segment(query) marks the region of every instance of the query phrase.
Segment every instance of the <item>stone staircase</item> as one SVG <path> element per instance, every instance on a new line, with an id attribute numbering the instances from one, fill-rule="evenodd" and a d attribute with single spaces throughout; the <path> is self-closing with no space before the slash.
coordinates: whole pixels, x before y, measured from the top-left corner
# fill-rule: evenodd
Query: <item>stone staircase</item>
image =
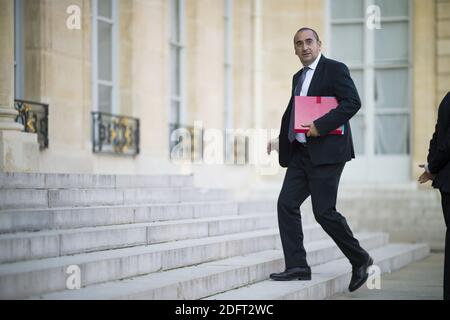
<path id="1" fill-rule="evenodd" d="M 305 245 L 313 274 L 312 281 L 275 282 L 268 280 L 269 274 L 285 269 L 276 216 L 276 194 L 271 198 L 237 201 L 229 190 L 194 188 L 193 176 L 169 175 L 152 176 L 49 174 L 34 174 L 2 173 L 0 177 L 0 299 L 323 299 L 347 289 L 351 268 L 341 252 L 315 221 L 309 209 L 303 210 Z M 356 234 L 363 247 L 369 251 L 383 272 L 394 270 L 429 255 L 429 247 L 425 244 L 389 244 L 387 233 L 365 232 Z M 66 285 L 71 265 L 80 269 L 81 289 L 69 290 Z"/>

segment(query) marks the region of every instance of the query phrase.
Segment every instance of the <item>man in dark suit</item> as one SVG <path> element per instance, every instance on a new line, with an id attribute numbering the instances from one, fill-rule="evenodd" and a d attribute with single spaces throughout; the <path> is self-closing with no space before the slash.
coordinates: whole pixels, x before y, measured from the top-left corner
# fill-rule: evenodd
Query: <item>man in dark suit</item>
<path id="1" fill-rule="evenodd" d="M 302 28 L 295 33 L 294 42 L 295 53 L 304 67 L 293 76 L 291 98 L 282 119 L 280 134 L 277 140 L 268 143 L 268 154 L 273 149 L 279 150 L 279 164 L 287 169 L 283 184 L 278 200 L 278 220 L 286 267 L 285 272 L 270 274 L 272 280 L 311 280 L 311 271 L 306 259 L 306 252 L 303 245 L 303 235 L 299 206 L 311 195 L 314 217 L 349 260 L 352 266 L 352 278 L 348 288 L 352 292 L 363 285 L 368 277 L 367 268 L 373 264 L 373 260 L 354 237 L 344 217 L 336 211 L 336 201 L 339 181 L 346 162 L 355 157 L 349 120 L 356 114 L 362 104 L 348 69 L 344 64 L 324 57 L 320 52 L 321 42 L 316 32 L 309 28 Z M 309 130 L 307 134 L 295 133 L 293 125 L 294 111 L 294 96 L 332 96 L 337 98 L 339 104 L 337 108 L 312 123 L 304 124 Z M 344 135 L 332 135 L 328 133 L 345 124 Z"/>
<path id="2" fill-rule="evenodd" d="M 430 142 L 428 155 L 427 159 L 428 163 L 420 166 L 426 170 L 418 179 L 421 184 L 431 180 L 433 181 L 432 186 L 440 190 L 442 205 L 446 227 L 445 249 L 444 268 L 444 300 L 450 300 L 450 237 L 449 233 L 450 215 L 450 93 L 449 91 L 440 104 L 438 112 L 438 118 L 434 133 Z"/>

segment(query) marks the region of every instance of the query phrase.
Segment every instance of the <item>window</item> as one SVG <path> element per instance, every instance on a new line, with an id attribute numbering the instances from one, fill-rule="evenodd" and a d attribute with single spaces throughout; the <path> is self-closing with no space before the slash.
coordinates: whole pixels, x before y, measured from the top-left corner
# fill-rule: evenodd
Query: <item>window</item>
<path id="1" fill-rule="evenodd" d="M 410 154 L 409 138 L 410 122 L 409 116 L 410 104 L 410 69 L 409 45 L 410 41 L 409 8 L 409 0 L 399 0 L 393 1 L 379 0 L 373 2 L 380 7 L 382 28 L 376 31 L 374 39 L 374 71 L 375 75 L 374 79 L 375 127 L 375 154 Z"/>
<path id="2" fill-rule="evenodd" d="M 232 129 L 234 121 L 233 120 L 234 113 L 233 106 L 233 35 L 233 17 L 232 13 L 233 7 L 233 0 L 224 0 L 224 77 L 224 109 L 225 129 Z M 225 133 L 225 156 L 226 161 L 234 161 L 235 155 L 235 137 L 230 138 Z"/>
<path id="3" fill-rule="evenodd" d="M 331 20 L 331 57 L 347 64 L 362 100 L 362 107 L 356 116 L 352 118 L 351 123 L 356 152 L 363 155 L 408 155 L 410 151 L 410 85 L 411 59 L 409 54 L 410 36 L 410 0 L 330 0 L 329 4 Z M 370 29 L 366 27 L 366 8 L 371 5 L 375 5 L 380 8 L 381 18 L 381 29 Z"/>
<path id="4" fill-rule="evenodd" d="M 184 50 L 185 46 L 184 41 L 184 0 L 170 0 L 169 8 L 170 12 L 170 105 L 169 120 L 171 125 L 177 125 L 182 124 L 185 120 L 184 112 L 185 108 L 184 85 Z"/>
<path id="5" fill-rule="evenodd" d="M 225 76 L 224 94 L 225 102 L 224 100 L 225 108 L 225 126 L 227 129 L 233 127 L 233 58 L 232 60 L 233 52 L 233 21 L 232 16 L 233 4 L 233 0 L 225 0 L 224 28 L 225 30 L 224 38 L 225 44 L 224 60 Z"/>
<path id="6" fill-rule="evenodd" d="M 117 0 L 92 0 L 92 16 L 93 20 L 92 27 L 93 40 L 92 47 L 93 94 L 93 110 L 108 113 L 118 113 L 118 72 L 117 49 L 118 35 Z"/>
<path id="7" fill-rule="evenodd" d="M 15 81 L 14 86 L 14 95 L 15 99 L 24 99 L 24 49 L 23 26 L 23 0 L 15 0 L 14 3 L 14 59 L 15 57 L 14 66 L 14 77 Z"/>

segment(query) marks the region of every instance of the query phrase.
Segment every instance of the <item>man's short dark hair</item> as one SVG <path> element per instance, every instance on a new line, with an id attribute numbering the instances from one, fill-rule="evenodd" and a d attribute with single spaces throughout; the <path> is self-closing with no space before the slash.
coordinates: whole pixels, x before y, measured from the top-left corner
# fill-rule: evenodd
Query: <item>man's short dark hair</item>
<path id="1" fill-rule="evenodd" d="M 303 27 L 299 29 L 296 33 L 296 34 L 303 31 L 308 31 L 308 30 L 312 32 L 316 40 L 316 41 L 320 41 L 318 34 L 314 29 L 307 27 Z"/>

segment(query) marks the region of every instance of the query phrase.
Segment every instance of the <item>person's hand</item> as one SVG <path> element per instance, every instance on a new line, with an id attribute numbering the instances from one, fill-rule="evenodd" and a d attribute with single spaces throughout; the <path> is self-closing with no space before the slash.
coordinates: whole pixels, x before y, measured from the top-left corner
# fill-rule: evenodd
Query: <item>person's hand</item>
<path id="1" fill-rule="evenodd" d="M 309 128 L 309 130 L 306 135 L 308 136 L 306 137 L 316 137 L 320 136 L 320 135 L 317 129 L 314 124 L 314 122 L 306 124 L 303 125 L 302 123 L 302 127 Z"/>
<path id="2" fill-rule="evenodd" d="M 422 164 L 418 166 L 423 169 L 425 170 L 418 179 L 419 183 L 422 184 L 427 182 L 431 180 L 434 180 L 435 176 L 436 175 L 431 174 L 427 169 L 426 165 L 424 164 Z"/>
<path id="3" fill-rule="evenodd" d="M 270 140 L 267 144 L 267 154 L 270 155 L 271 151 L 274 150 L 279 151 L 279 138 L 275 138 L 277 139 Z"/>

